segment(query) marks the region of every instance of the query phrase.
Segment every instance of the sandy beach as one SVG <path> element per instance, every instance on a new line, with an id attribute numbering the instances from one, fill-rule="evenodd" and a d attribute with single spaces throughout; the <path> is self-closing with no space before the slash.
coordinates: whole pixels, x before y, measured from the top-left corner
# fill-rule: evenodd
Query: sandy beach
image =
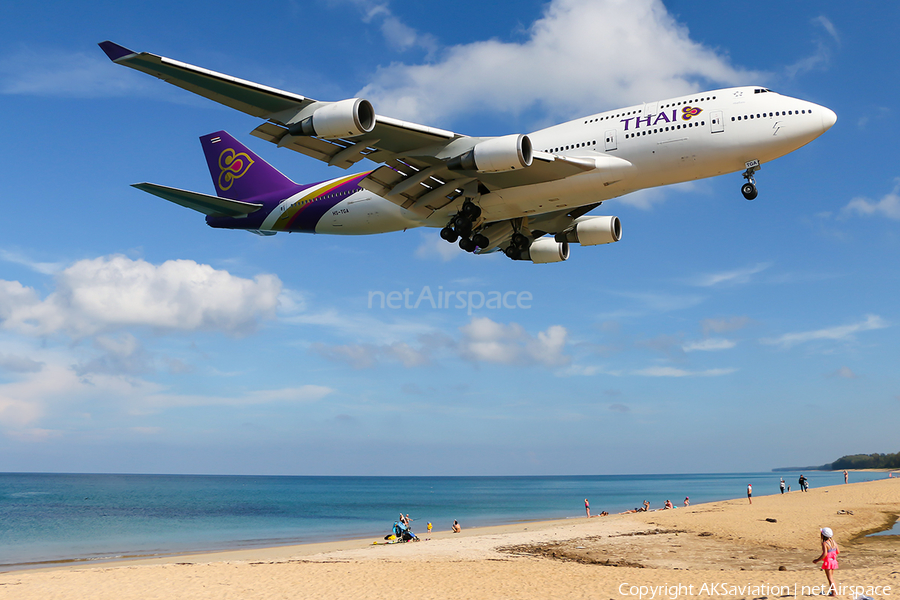
<path id="1" fill-rule="evenodd" d="M 72 599 L 111 600 L 188 598 L 195 599 L 369 598 L 500 598 L 509 599 L 582 598 L 760 598 L 821 596 L 827 580 L 814 560 L 819 554 L 819 527 L 830 526 L 841 549 L 836 577 L 841 598 L 900 598 L 900 536 L 865 536 L 891 526 L 900 514 L 900 479 L 896 478 L 755 497 L 751 505 L 745 498 L 669 510 L 463 530 L 461 534 L 434 532 L 418 543 L 373 544 L 374 539 L 41 569 L 0 573 L 0 599 L 31 600 Z"/>

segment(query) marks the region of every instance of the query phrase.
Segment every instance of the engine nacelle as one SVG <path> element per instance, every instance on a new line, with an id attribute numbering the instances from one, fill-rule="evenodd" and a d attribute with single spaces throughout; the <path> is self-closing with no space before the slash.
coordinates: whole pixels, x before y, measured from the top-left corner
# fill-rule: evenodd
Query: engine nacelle
<path id="1" fill-rule="evenodd" d="M 572 243 L 578 243 L 584 246 L 600 245 L 620 241 L 622 232 L 620 219 L 614 216 L 594 216 L 590 217 L 581 217 L 577 219 L 573 228 L 556 236 L 556 241 L 560 242 L 565 241 Z"/>
<path id="2" fill-rule="evenodd" d="M 559 242 L 550 238 L 539 238 L 532 243 L 528 251 L 531 259 L 534 264 L 542 264 L 566 261 L 569 256 L 569 246 L 567 241 Z"/>
<path id="3" fill-rule="evenodd" d="M 326 139 L 337 139 L 356 136 L 368 133 L 374 128 L 376 120 L 374 108 L 368 100 L 354 98 L 331 103 L 326 103 L 314 111 L 311 116 L 305 118 L 289 127 L 290 135 L 316 136 Z"/>
<path id="4" fill-rule="evenodd" d="M 514 134 L 490 139 L 480 142 L 467 152 L 462 155 L 448 161 L 447 166 L 450 170 L 467 171 L 473 171 L 481 173 L 501 172 L 510 171 L 527 167 L 532 164 L 533 154 L 533 145 L 528 135 Z"/>

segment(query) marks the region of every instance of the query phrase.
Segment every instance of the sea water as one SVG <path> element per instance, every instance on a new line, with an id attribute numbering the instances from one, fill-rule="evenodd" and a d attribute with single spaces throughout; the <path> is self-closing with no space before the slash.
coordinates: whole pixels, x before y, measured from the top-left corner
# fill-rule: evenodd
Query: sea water
<path id="1" fill-rule="evenodd" d="M 688 495 L 692 504 L 746 496 L 747 485 L 752 483 L 755 495 L 777 494 L 781 476 L 797 493 L 799 472 L 710 474 L 494 477 L 312 477 L 0 473 L 0 570 L 76 561 L 90 561 L 308 543 L 359 538 L 379 539 L 388 533 L 402 511 L 413 519 L 411 530 L 426 538 L 426 522 L 433 522 L 436 531 L 447 531 L 455 519 L 465 528 L 527 521 L 583 517 L 585 497 L 590 501 L 592 513 L 629 511 L 648 499 L 652 509 L 662 507 L 666 499 L 679 507 Z M 841 472 L 806 472 L 813 487 L 843 483 Z"/>

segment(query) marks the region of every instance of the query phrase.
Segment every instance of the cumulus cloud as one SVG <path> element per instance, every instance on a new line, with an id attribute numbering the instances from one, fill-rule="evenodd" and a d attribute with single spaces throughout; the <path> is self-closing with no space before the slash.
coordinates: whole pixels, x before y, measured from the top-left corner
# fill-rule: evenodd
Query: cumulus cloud
<path id="1" fill-rule="evenodd" d="M 568 333 L 564 327 L 557 325 L 552 326 L 534 336 L 528 333 L 521 325 L 514 323 L 505 325 L 484 317 L 472 319 L 470 323 L 460 329 L 463 335 L 459 343 L 460 355 L 467 360 L 499 364 L 527 365 L 532 364 L 554 367 L 567 365 L 570 361 L 570 357 L 564 354 Z"/>
<path id="2" fill-rule="evenodd" d="M 845 341 L 852 339 L 857 333 L 885 328 L 890 325 L 883 319 L 876 315 L 867 315 L 864 321 L 847 325 L 839 326 L 804 332 L 788 333 L 776 338 L 760 340 L 763 344 L 776 345 L 786 349 L 798 344 L 814 341 L 822 340 Z"/>
<path id="3" fill-rule="evenodd" d="M 548 4 L 543 15 L 531 26 L 523 43 L 488 40 L 453 46 L 438 51 L 439 59 L 428 64 L 394 64 L 381 68 L 358 94 L 371 100 L 380 114 L 421 121 L 443 120 L 474 108 L 517 114 L 536 106 L 553 119 L 622 104 L 656 100 L 663 96 L 685 94 L 718 84 L 732 84 L 761 78 L 732 66 L 727 58 L 690 39 L 689 31 L 669 14 L 661 0 L 554 0 Z"/>
<path id="4" fill-rule="evenodd" d="M 894 189 L 879 200 L 873 201 L 863 197 L 858 197 L 851 200 L 842 210 L 842 214 L 847 215 L 854 213 L 865 216 L 881 216 L 896 220 L 900 220 L 900 179 L 897 179 Z"/>
<path id="5" fill-rule="evenodd" d="M 362 343 L 340 345 L 312 344 L 311 351 L 336 362 L 342 362 L 359 369 L 376 367 L 386 362 L 398 362 L 407 367 L 416 367 L 432 364 L 438 357 L 454 356 L 476 364 L 535 365 L 550 367 L 561 367 L 569 365 L 570 357 L 564 353 L 569 334 L 564 327 L 555 325 L 533 335 L 516 323 L 502 324 L 485 317 L 476 317 L 459 329 L 461 335 L 457 338 L 438 332 L 419 335 L 416 344 L 397 341 L 382 344 Z"/>
<path id="6" fill-rule="evenodd" d="M 79 261 L 56 275 L 56 289 L 42 300 L 34 289 L 23 286 L 18 282 L 0 280 L 0 327 L 31 335 L 44 335 L 60 332 L 79 337 L 131 327 L 146 327 L 164 330 L 196 330 L 219 331 L 234 335 L 246 334 L 255 329 L 261 320 L 274 317 L 282 287 L 280 279 L 273 275 L 258 275 L 253 280 L 233 276 L 228 272 L 187 260 L 172 260 L 158 265 L 118 255 Z"/>

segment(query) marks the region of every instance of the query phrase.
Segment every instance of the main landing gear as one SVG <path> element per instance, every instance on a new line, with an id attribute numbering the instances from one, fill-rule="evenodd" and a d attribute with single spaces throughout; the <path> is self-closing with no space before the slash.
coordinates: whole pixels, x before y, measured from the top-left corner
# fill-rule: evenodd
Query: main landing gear
<path id="1" fill-rule="evenodd" d="M 459 241 L 459 247 L 465 251 L 472 252 L 477 248 L 486 248 L 490 242 L 488 238 L 480 233 L 473 234 L 474 225 L 480 217 L 482 212 L 481 208 L 467 199 L 463 204 L 462 208 L 440 232 L 441 238 L 451 243 Z"/>
<path id="2" fill-rule="evenodd" d="M 742 185 L 741 192 L 745 199 L 752 200 L 758 196 L 758 191 L 755 182 L 754 173 L 761 168 L 758 160 L 746 162 L 747 168 L 742 177 L 748 181 Z"/>
<path id="3" fill-rule="evenodd" d="M 508 257 L 514 260 L 520 260 L 524 252 L 530 249 L 531 241 L 527 236 L 520 232 L 516 232 L 511 236 L 509 245 L 508 245 L 504 252 Z"/>

